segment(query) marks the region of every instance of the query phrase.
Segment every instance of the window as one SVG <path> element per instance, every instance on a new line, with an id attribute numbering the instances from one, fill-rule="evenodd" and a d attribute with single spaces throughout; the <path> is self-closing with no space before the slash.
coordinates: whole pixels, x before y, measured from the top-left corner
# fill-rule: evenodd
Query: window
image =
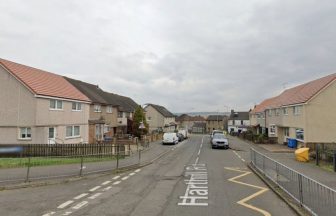
<path id="1" fill-rule="evenodd" d="M 63 101 L 60 100 L 50 99 L 50 109 L 57 110 L 62 110 L 63 108 Z"/>
<path id="2" fill-rule="evenodd" d="M 272 115 L 272 110 L 268 110 L 268 116 L 271 117 Z"/>
<path id="3" fill-rule="evenodd" d="M 66 137 L 68 138 L 75 137 L 79 137 L 80 135 L 80 126 L 67 126 L 66 129 Z"/>
<path id="4" fill-rule="evenodd" d="M 304 140 L 304 129 L 300 128 L 297 128 L 296 131 L 296 139 L 303 140 Z"/>
<path id="5" fill-rule="evenodd" d="M 274 135 L 275 133 L 276 126 L 274 125 L 270 125 L 270 128 L 269 133 Z"/>
<path id="6" fill-rule="evenodd" d="M 113 111 L 113 107 L 109 105 L 109 106 L 106 107 L 106 112 L 108 113 L 112 113 Z"/>
<path id="7" fill-rule="evenodd" d="M 276 109 L 275 111 L 275 115 L 278 116 L 280 115 L 280 109 Z"/>
<path id="8" fill-rule="evenodd" d="M 283 108 L 283 113 L 284 115 L 288 115 L 288 108 Z"/>
<path id="9" fill-rule="evenodd" d="M 126 112 L 128 113 L 125 113 L 125 117 L 128 118 L 130 118 L 130 113 Z"/>
<path id="10" fill-rule="evenodd" d="M 289 128 L 284 128 L 284 136 L 289 137 Z"/>
<path id="11" fill-rule="evenodd" d="M 151 117 L 147 117 L 147 121 L 151 121 Z"/>
<path id="12" fill-rule="evenodd" d="M 300 115 L 301 113 L 302 106 L 294 106 L 293 109 L 293 114 L 296 115 Z"/>
<path id="13" fill-rule="evenodd" d="M 123 112 L 118 112 L 118 118 L 122 118 L 123 116 Z"/>
<path id="14" fill-rule="evenodd" d="M 94 107 L 94 112 L 101 112 L 101 105 L 95 104 Z"/>
<path id="15" fill-rule="evenodd" d="M 81 111 L 82 110 L 81 107 L 81 103 L 75 102 L 73 102 L 72 105 L 72 110 L 75 111 Z"/>
<path id="16" fill-rule="evenodd" d="M 24 128 L 20 128 L 19 131 L 19 139 L 31 139 L 31 128 L 29 127 L 22 127 Z"/>

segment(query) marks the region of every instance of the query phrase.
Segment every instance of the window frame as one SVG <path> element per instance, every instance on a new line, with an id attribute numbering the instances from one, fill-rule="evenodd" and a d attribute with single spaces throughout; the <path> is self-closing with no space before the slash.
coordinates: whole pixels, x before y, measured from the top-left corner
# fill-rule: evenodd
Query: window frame
<path id="1" fill-rule="evenodd" d="M 106 105 L 106 113 L 112 114 L 113 112 L 113 106 L 112 105 L 108 105 L 107 107 Z"/>
<path id="2" fill-rule="evenodd" d="M 32 132 L 31 127 L 19 127 L 18 130 L 19 130 L 18 133 L 18 139 L 21 140 L 32 140 Z M 25 133 L 22 133 L 22 129 L 26 130 L 25 131 Z M 22 137 L 22 135 L 25 135 L 25 137 Z M 29 130 L 30 133 L 28 133 L 28 128 Z M 29 135 L 31 136 L 28 136 Z"/>
<path id="3" fill-rule="evenodd" d="M 270 135 L 275 135 L 276 133 L 276 125 L 270 125 L 269 132 Z"/>
<path id="4" fill-rule="evenodd" d="M 62 100 L 54 99 L 50 99 L 49 102 L 49 110 L 63 110 L 63 102 Z M 50 106 L 52 105 L 52 101 L 54 101 L 54 105 L 55 107 Z M 58 107 L 59 104 L 61 104 L 61 108 Z"/>
<path id="5" fill-rule="evenodd" d="M 72 111 L 76 111 L 74 112 L 78 111 L 76 112 L 81 111 L 82 111 L 82 103 L 78 102 L 72 102 Z M 74 110 L 74 106 L 75 104 L 75 108 Z"/>
<path id="6" fill-rule="evenodd" d="M 297 115 L 295 116 L 300 115 L 301 115 L 302 111 L 302 106 L 294 106 L 293 109 L 293 115 Z"/>
<path id="7" fill-rule="evenodd" d="M 300 141 L 304 141 L 304 129 L 302 128 L 296 128 L 295 131 L 295 135 L 296 139 Z M 302 133 L 302 137 L 300 136 L 298 136 L 298 132 L 301 132 Z"/>
<path id="8" fill-rule="evenodd" d="M 94 112 L 99 113 L 101 112 L 101 105 L 99 104 L 94 104 Z M 98 108 L 100 109 L 95 109 Z"/>
<path id="9" fill-rule="evenodd" d="M 283 109 L 283 115 L 288 115 L 288 108 L 286 107 L 284 108 Z"/>
<path id="10" fill-rule="evenodd" d="M 68 139 L 73 138 L 77 138 L 81 137 L 80 132 L 80 126 L 78 125 L 72 125 L 70 126 L 66 126 L 66 134 L 65 132 L 66 137 L 64 138 Z M 68 128 L 71 128 L 71 134 L 69 137 L 68 134 Z M 76 132 L 75 128 L 78 128 L 78 134 L 75 134 L 75 130 Z"/>

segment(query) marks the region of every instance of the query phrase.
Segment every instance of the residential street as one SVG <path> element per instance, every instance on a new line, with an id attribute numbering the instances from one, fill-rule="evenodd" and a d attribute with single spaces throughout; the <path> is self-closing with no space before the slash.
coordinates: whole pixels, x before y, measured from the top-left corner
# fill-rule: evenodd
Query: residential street
<path id="1" fill-rule="evenodd" d="M 170 153 L 146 167 L 118 175 L 104 175 L 96 178 L 92 177 L 63 184 L 40 187 L 1 191 L 0 193 L 1 211 L 3 215 L 142 215 L 295 215 L 288 206 L 271 191 L 266 188 L 265 184 L 247 168 L 243 160 L 248 160 L 249 145 L 244 146 L 236 143 L 235 139 L 230 139 L 232 150 L 223 150 L 211 149 L 208 136 L 193 135 L 191 138 L 175 146 L 164 146 L 173 149 Z"/>

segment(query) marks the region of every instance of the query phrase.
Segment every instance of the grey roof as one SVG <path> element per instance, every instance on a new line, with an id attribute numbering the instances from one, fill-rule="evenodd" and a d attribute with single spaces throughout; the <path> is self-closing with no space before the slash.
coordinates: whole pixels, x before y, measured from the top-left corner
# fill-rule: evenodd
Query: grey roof
<path id="1" fill-rule="evenodd" d="M 210 115 L 207 117 L 207 121 L 218 121 L 216 120 L 221 121 L 226 117 L 228 116 L 223 115 Z"/>
<path id="2" fill-rule="evenodd" d="M 164 107 L 159 105 L 152 104 L 148 104 L 146 105 L 151 106 L 155 109 L 161 114 L 165 117 L 175 117 L 175 115 L 173 114 Z"/>
<path id="3" fill-rule="evenodd" d="M 229 120 L 249 120 L 249 112 L 232 112 L 230 115 Z"/>
<path id="4" fill-rule="evenodd" d="M 118 106 L 120 111 L 127 112 L 134 112 L 134 111 L 138 105 L 138 104 L 134 102 L 131 98 L 112 93 L 106 92 L 101 89 L 96 85 L 95 85 L 77 80 L 66 77 L 63 77 L 66 79 L 74 86 L 80 91 L 84 94 L 94 103 L 98 103 L 107 105 Z"/>
<path id="5" fill-rule="evenodd" d="M 101 89 L 96 85 L 95 85 L 88 83 L 66 77 L 64 77 L 64 78 L 80 91 L 88 97 L 93 103 L 108 104 L 106 100 L 104 98 L 104 93 L 102 89 Z"/>

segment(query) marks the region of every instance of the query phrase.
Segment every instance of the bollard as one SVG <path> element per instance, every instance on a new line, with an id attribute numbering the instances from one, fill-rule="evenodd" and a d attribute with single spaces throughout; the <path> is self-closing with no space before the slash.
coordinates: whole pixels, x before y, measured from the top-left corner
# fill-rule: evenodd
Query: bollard
<path id="1" fill-rule="evenodd" d="M 299 191 L 299 197 L 300 205 L 302 208 L 303 204 L 303 193 L 302 186 L 303 188 L 302 183 L 302 175 L 300 174 L 298 175 L 299 189 L 298 187 Z"/>
<path id="2" fill-rule="evenodd" d="M 28 164 L 26 177 L 25 182 L 28 182 L 29 180 L 30 169 L 31 163 L 30 165 L 31 161 L 31 157 L 29 155 L 28 160 Z"/>
<path id="3" fill-rule="evenodd" d="M 83 168 L 83 156 L 81 156 L 81 160 L 80 171 L 79 176 L 81 177 L 82 176 Z"/>
<path id="4" fill-rule="evenodd" d="M 142 163 L 141 162 L 141 152 L 142 150 L 140 148 L 139 153 L 139 160 L 138 164 Z"/>

